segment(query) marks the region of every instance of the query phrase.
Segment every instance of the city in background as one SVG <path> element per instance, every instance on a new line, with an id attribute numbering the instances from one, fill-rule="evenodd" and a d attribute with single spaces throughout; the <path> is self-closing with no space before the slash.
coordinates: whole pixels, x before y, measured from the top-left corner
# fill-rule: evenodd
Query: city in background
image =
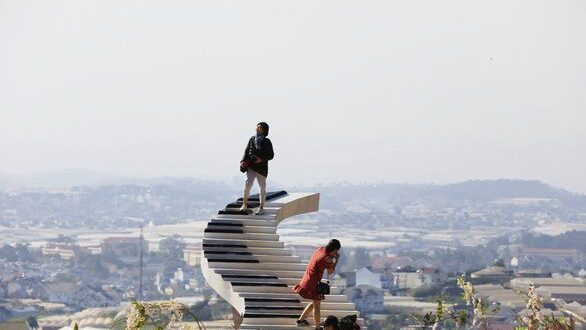
<path id="1" fill-rule="evenodd" d="M 343 244 L 341 261 L 333 278 L 333 285 L 341 287 L 373 329 L 398 329 L 413 324 L 411 314 L 422 315 L 436 309 L 436 299 L 441 296 L 451 305 L 464 304 L 456 282 L 457 276 L 464 275 L 476 285 L 477 292 L 500 308 L 493 323 L 511 327 L 526 305 L 524 297 L 516 291 L 526 292 L 530 283 L 535 283 L 538 292 L 546 298 L 543 313 L 559 316 L 571 316 L 582 322 L 586 316 L 586 197 L 538 181 L 496 180 L 492 181 L 471 181 L 446 185 L 372 183 L 368 184 L 341 183 L 332 185 L 289 189 L 321 192 L 320 212 L 284 221 L 277 232 L 295 254 L 307 261 L 315 248 L 337 237 Z M 230 321 L 231 308 L 207 286 L 199 268 L 203 230 L 209 218 L 229 201 L 238 197 L 239 184 L 180 178 L 163 178 L 147 180 L 130 180 L 117 184 L 35 188 L 3 184 L 0 199 L 0 320 L 8 324 L 35 322 L 45 329 L 58 329 L 76 323 L 85 327 L 107 328 L 132 297 L 147 300 L 175 299 L 188 305 L 202 321 Z"/>

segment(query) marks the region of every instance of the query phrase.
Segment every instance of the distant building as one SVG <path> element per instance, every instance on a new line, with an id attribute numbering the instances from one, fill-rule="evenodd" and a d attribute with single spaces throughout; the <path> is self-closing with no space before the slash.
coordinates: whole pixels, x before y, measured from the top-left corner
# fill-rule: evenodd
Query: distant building
<path id="1" fill-rule="evenodd" d="M 582 262 L 583 258 L 583 254 L 579 250 L 575 249 L 555 249 L 533 248 L 521 248 L 519 251 L 519 257 L 520 261 L 534 261 L 545 260 L 566 261 L 574 263 Z"/>
<path id="2" fill-rule="evenodd" d="M 370 267 L 364 267 L 356 271 L 355 277 L 357 286 L 362 285 L 366 285 L 378 288 L 378 289 L 382 289 L 382 280 L 381 282 L 382 273 L 376 272 Z"/>
<path id="3" fill-rule="evenodd" d="M 358 285 L 351 288 L 347 289 L 345 293 L 351 301 L 355 304 L 357 309 L 362 313 L 375 313 L 380 312 L 384 310 L 384 293 L 381 289 L 367 285 Z"/>
<path id="4" fill-rule="evenodd" d="M 340 287 L 338 288 L 344 289 L 355 286 L 356 284 L 356 272 L 345 272 L 341 273 L 336 273 L 333 277 L 331 281 L 331 285 L 335 287 Z"/>
<path id="5" fill-rule="evenodd" d="M 356 271 L 356 285 L 369 285 L 381 289 L 388 289 L 390 285 L 389 285 L 391 281 L 387 275 L 387 273 L 383 271 L 375 269 L 369 266 L 370 267 L 363 267 Z"/>
<path id="6" fill-rule="evenodd" d="M 441 274 L 438 268 L 430 267 L 424 267 L 420 269 L 410 266 L 397 268 L 393 273 L 393 284 L 396 288 L 403 289 L 414 289 L 423 286 L 429 286 L 437 284 L 441 281 Z"/>
<path id="7" fill-rule="evenodd" d="M 92 254 L 97 255 L 98 255 L 102 253 L 102 246 L 100 245 L 88 245 L 84 247 Z"/>
<path id="8" fill-rule="evenodd" d="M 528 278 L 549 278 L 552 276 L 551 272 L 547 272 L 539 270 L 533 269 L 520 269 L 515 272 L 515 277 Z"/>
<path id="9" fill-rule="evenodd" d="M 59 257 L 64 260 L 72 260 L 76 255 L 77 250 L 78 252 L 78 247 L 73 245 L 50 244 L 41 249 L 43 255 L 55 255 Z"/>
<path id="10" fill-rule="evenodd" d="M 200 245 L 188 245 L 183 251 L 184 261 L 185 261 L 187 265 L 194 266 L 199 266 L 201 262 L 202 250 Z"/>
<path id="11" fill-rule="evenodd" d="M 423 285 L 426 286 L 436 285 L 442 281 L 442 274 L 438 268 L 432 267 L 423 267 L 418 270 L 422 273 L 423 281 Z"/>
<path id="12" fill-rule="evenodd" d="M 584 280 L 580 278 L 574 278 L 571 276 L 560 275 L 550 278 L 516 278 L 510 281 L 511 288 L 523 292 L 527 292 L 530 284 L 533 284 L 540 295 L 549 298 L 561 299 L 567 302 L 577 302 L 581 304 L 586 304 L 586 284 Z"/>
<path id="13" fill-rule="evenodd" d="M 472 279 L 477 280 L 474 282 L 489 283 L 497 283 L 508 282 L 513 276 L 513 270 L 508 270 L 504 267 L 496 266 L 491 266 L 478 271 L 472 273 L 471 276 Z"/>
<path id="14" fill-rule="evenodd" d="M 423 277 L 421 273 L 414 267 L 409 266 L 405 267 L 401 267 L 397 268 L 393 274 L 394 277 L 393 282 L 394 286 L 400 289 L 410 289 L 419 287 L 423 285 Z"/>
<path id="15" fill-rule="evenodd" d="M 47 283 L 46 288 L 47 300 L 50 302 L 56 302 L 71 305 L 75 304 L 75 293 L 79 287 L 75 283 L 69 282 L 55 282 L 53 283 Z"/>

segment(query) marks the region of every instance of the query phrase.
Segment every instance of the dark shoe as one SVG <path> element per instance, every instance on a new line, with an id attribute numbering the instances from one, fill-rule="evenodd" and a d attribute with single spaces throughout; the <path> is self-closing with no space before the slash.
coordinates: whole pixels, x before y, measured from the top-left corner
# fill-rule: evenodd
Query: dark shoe
<path id="1" fill-rule="evenodd" d="M 306 320 L 305 319 L 301 320 L 298 319 L 296 322 L 296 325 L 300 327 L 306 326 L 310 326 L 310 323 Z"/>

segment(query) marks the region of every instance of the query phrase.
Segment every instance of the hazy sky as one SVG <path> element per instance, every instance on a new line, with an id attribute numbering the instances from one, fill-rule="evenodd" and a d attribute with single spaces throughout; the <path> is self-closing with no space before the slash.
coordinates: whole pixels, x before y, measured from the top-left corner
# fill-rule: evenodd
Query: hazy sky
<path id="1" fill-rule="evenodd" d="M 309 184 L 334 181 L 449 182 L 473 179 L 514 178 L 542 180 L 575 191 L 586 192 L 586 1 L 574 1 L 273 1 L 0 1 L 0 172 L 17 173 L 79 168 L 136 176 L 184 175 L 226 179 L 239 175 L 238 163 L 247 138 L 252 135 L 257 121 L 269 121 L 276 157 L 270 164 L 269 179 L 288 184 Z"/>

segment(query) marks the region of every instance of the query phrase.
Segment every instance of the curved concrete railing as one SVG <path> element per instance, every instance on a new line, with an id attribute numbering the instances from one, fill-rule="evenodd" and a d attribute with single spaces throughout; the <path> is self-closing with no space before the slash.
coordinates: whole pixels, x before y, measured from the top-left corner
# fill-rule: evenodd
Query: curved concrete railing
<path id="1" fill-rule="evenodd" d="M 287 193 L 282 191 L 267 194 L 264 215 L 258 216 L 252 213 L 239 211 L 241 200 L 230 204 L 209 222 L 205 230 L 202 245 L 204 253 L 201 264 L 203 275 L 210 286 L 233 307 L 235 327 L 243 329 L 297 329 L 295 321 L 309 302 L 292 292 L 291 288 L 302 278 L 306 265 L 280 242 L 276 230 L 279 223 L 287 218 L 297 215 L 317 211 L 319 206 L 319 193 Z M 339 289 L 332 287 L 332 292 L 322 303 L 322 317 L 333 315 L 340 317 L 351 314 L 358 314 L 353 303 L 348 302 L 346 296 L 341 294 Z M 258 196 L 250 196 L 249 207 L 258 206 Z M 307 321 L 313 321 L 310 316 Z"/>

